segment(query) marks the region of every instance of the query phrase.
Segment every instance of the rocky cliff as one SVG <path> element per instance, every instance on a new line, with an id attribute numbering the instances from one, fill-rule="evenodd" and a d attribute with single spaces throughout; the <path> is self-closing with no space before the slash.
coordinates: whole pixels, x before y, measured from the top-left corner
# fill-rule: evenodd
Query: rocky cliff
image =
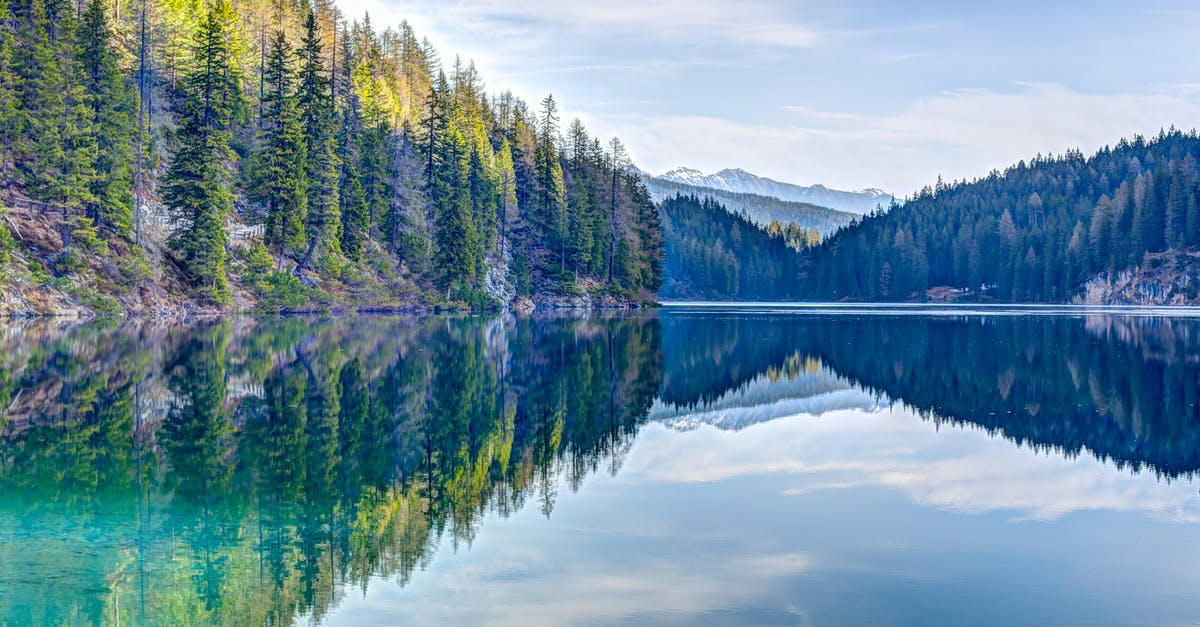
<path id="1" fill-rule="evenodd" d="M 1133 269 L 1112 274 L 1100 273 L 1087 281 L 1072 301 L 1077 304 L 1114 305 L 1173 306 L 1200 305 L 1200 252 L 1146 254 L 1142 263 Z"/>

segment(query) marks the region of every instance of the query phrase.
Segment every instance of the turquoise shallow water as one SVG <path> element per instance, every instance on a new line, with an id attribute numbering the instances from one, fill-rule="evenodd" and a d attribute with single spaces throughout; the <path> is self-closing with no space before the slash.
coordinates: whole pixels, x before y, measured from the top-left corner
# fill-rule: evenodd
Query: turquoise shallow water
<path id="1" fill-rule="evenodd" d="M 1174 311 L 1020 310 L 832 310 L 682 306 L 646 314 L 595 317 L 234 320 L 185 326 L 144 323 L 14 326 L 0 330 L 0 623 L 5 624 L 851 624 L 1182 624 L 1199 620 L 1200 497 L 1193 477 L 1200 464 L 1200 322 Z"/>

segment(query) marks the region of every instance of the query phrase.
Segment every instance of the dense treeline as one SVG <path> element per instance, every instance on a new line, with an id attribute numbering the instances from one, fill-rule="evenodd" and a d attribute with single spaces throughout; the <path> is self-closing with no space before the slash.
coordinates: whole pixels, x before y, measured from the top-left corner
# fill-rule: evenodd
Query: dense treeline
<path id="1" fill-rule="evenodd" d="M 637 298 L 654 294 L 661 283 L 662 226 L 647 192 L 629 168 L 620 142 L 592 139 L 578 121 L 561 130 L 557 105 L 549 96 L 535 110 L 509 92 L 489 96 L 472 63 L 443 63 L 427 40 L 419 40 L 407 23 L 379 32 L 368 19 L 348 21 L 327 2 L 244 3 L 149 0 L 140 7 L 91 0 L 85 7 L 63 0 L 0 1 L 0 179 L 7 194 L 24 193 L 61 215 L 63 253 L 51 270 L 60 277 L 79 269 L 82 252 L 106 254 L 106 242 L 142 254 L 141 212 L 134 212 L 135 196 L 152 206 L 160 199 L 171 223 L 166 253 L 196 298 L 219 306 L 231 302 L 231 276 L 253 290 L 299 289 L 299 281 L 345 294 L 360 291 L 366 276 L 392 290 L 406 289 L 476 304 L 520 294 L 612 293 Z M 247 249 L 230 240 L 239 224 L 261 226 L 261 236 Z"/>
<path id="2" fill-rule="evenodd" d="M 972 296 L 1008 301 L 1059 302 L 1070 300 L 1088 278 L 1103 272 L 1111 274 L 1141 264 L 1148 254 L 1188 251 L 1200 245 L 1200 210 L 1197 206 L 1200 181 L 1195 165 L 1200 154 L 1200 136 L 1173 130 L 1148 141 L 1140 137 L 1101 150 L 1088 159 L 1076 151 L 1055 158 L 1041 157 L 969 183 L 941 184 L 925 188 L 906 204 L 870 215 L 835 234 L 810 252 L 802 290 L 805 298 L 899 301 L 924 298 L 926 290 L 939 285 L 969 290 Z"/>
<path id="3" fill-rule="evenodd" d="M 661 380 L 661 332 L 655 318 L 610 320 L 475 319 L 412 321 L 357 318 L 318 322 L 294 319 L 251 324 L 223 322 L 182 329 L 140 324 L 84 327 L 43 336 L 35 329 L 3 338 L 0 353 L 0 513 L 29 533 L 25 541 L 0 543 L 0 557 L 31 575 L 0 589 L 0 623 L 291 624 L 305 615 L 319 622 L 351 589 L 365 590 L 382 578 L 402 585 L 420 571 L 443 541 L 470 544 L 486 515 L 506 516 L 531 506 L 550 516 L 559 484 L 574 490 L 596 471 L 616 471 L 647 414 Z M 53 583 L 65 551 L 72 555 L 70 581 Z"/>
<path id="4" fill-rule="evenodd" d="M 794 248 L 805 238 L 796 231 L 776 226 L 771 232 L 758 227 L 745 216 L 731 213 L 711 198 L 701 199 L 695 196 L 676 196 L 660 203 L 666 242 L 665 274 L 668 278 L 661 291 L 663 298 L 688 298 L 753 301 L 794 298 L 801 258 Z"/>

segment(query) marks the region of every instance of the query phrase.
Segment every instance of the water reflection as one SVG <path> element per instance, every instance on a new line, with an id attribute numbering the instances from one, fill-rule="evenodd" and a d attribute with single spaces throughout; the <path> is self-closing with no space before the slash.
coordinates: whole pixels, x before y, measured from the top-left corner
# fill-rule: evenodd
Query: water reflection
<path id="1" fill-rule="evenodd" d="M 916 502 L 962 512 L 1014 507 L 1042 519 L 1087 507 L 1138 508 L 1192 517 L 1191 487 L 1167 493 L 1129 482 L 1142 469 L 1167 479 L 1189 478 L 1200 466 L 1200 321 L 1110 316 L 965 318 L 750 315 L 667 313 L 630 317 L 225 321 L 185 327 L 140 323 L 5 328 L 0 350 L 0 624 L 101 623 L 284 623 L 321 617 L 384 578 L 409 586 L 439 551 L 471 546 L 485 519 L 529 510 L 552 517 L 560 489 L 577 490 L 590 475 L 618 475 L 635 441 L 641 449 L 631 475 L 669 482 L 706 482 L 752 473 L 792 474 L 788 495 L 870 484 L 901 489 Z M 1113 463 L 1112 472 L 1080 478 L 1087 490 L 1049 489 L 1045 476 L 1067 476 L 1069 460 L 1083 453 Z M 806 570 L 806 555 L 735 558 L 749 572 Z M 1053 454 L 1037 462 L 980 444 L 991 435 Z M 897 406 L 939 426 L 896 420 Z M 799 414 L 826 417 L 818 422 L 777 420 Z"/>
<path id="2" fill-rule="evenodd" d="M 40 624 L 112 622 L 287 623 L 303 612 L 318 618 L 352 588 L 382 574 L 406 580 L 445 537 L 469 544 L 483 512 L 506 514 L 532 501 L 548 516 L 555 502 L 552 466 L 569 468 L 572 486 L 600 468 L 613 471 L 660 384 L 660 327 L 655 320 L 395 320 L 366 319 L 340 322 L 224 322 L 183 329 L 145 325 L 23 330 L 7 336 L 0 401 L 5 413 L 0 481 L 0 624 Z"/>

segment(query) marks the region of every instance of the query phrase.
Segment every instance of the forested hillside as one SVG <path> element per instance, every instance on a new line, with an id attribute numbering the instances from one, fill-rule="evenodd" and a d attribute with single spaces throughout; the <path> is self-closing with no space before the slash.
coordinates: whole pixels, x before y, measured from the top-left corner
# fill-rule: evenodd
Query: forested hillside
<path id="1" fill-rule="evenodd" d="M 766 227 L 775 221 L 782 225 L 794 224 L 807 231 L 816 231 L 818 235 L 827 235 L 847 225 L 857 215 L 812 204 L 785 200 L 773 197 L 691 185 L 642 173 L 642 179 L 653 199 L 658 203 L 678 195 L 711 198 L 733 213 L 743 214 L 759 226 Z"/>
<path id="2" fill-rule="evenodd" d="M 627 304 L 653 297 L 661 282 L 662 230 L 653 202 L 627 163 L 620 141 L 593 139 L 577 120 L 562 130 L 556 101 L 548 96 L 534 109 L 509 92 L 487 92 L 472 63 L 445 61 L 405 23 L 378 30 L 367 17 L 348 20 L 332 3 L 151 0 L 141 3 L 52 0 L 0 0 L 0 199 L 7 214 L 0 222 L 0 278 L 6 286 L 1 311 L 54 311 L 79 306 L 96 311 L 264 308 L 489 306 L 530 296 L 534 302 Z"/>
<path id="3" fill-rule="evenodd" d="M 801 257 L 785 231 L 761 229 L 744 216 L 731 213 L 711 198 L 701 199 L 695 196 L 676 196 L 661 203 L 666 244 L 665 282 L 660 293 L 664 299 L 696 299 L 738 301 L 782 300 L 796 298 L 797 280 Z"/>
<path id="4" fill-rule="evenodd" d="M 1128 271 L 1167 267 L 1175 269 L 1146 290 L 1148 302 L 1191 302 L 1197 295 L 1196 251 L 1200 245 L 1200 179 L 1196 166 L 1200 151 L 1200 136 L 1173 130 L 1148 141 L 1140 137 L 1101 150 L 1089 158 L 1076 151 L 1057 157 L 1040 157 L 975 181 L 924 188 L 914 199 L 887 212 L 873 214 L 845 228 L 808 252 L 801 292 L 803 298 L 898 301 L 923 299 L 931 287 L 947 286 L 929 295 L 1025 302 L 1064 302 L 1085 297 L 1085 286 L 1108 285 Z"/>

